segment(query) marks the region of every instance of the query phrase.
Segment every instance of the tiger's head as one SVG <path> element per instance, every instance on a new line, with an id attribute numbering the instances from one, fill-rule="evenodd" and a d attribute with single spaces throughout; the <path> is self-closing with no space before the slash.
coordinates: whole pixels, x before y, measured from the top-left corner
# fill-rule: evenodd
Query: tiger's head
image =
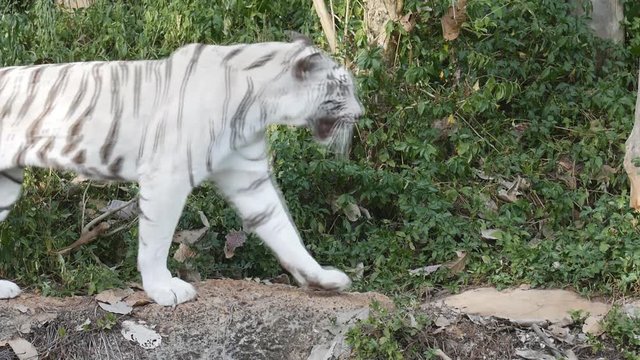
<path id="1" fill-rule="evenodd" d="M 292 80 L 295 88 L 292 99 L 299 104 L 292 104 L 293 109 L 303 104 L 296 116 L 299 123 L 292 125 L 300 125 L 309 127 L 318 143 L 330 146 L 337 154 L 345 155 L 349 150 L 354 125 L 363 114 L 364 110 L 357 96 L 355 83 L 350 71 L 307 43 L 303 43 L 307 48 L 298 58 L 293 60 L 291 68 Z"/>

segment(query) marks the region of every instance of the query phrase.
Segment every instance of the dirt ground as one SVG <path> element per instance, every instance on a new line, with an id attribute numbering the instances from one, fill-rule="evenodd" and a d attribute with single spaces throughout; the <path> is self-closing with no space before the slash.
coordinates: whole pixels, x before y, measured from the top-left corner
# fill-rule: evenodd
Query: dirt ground
<path id="1" fill-rule="evenodd" d="M 314 346 L 330 342 L 335 338 L 336 326 L 344 325 L 354 316 L 364 316 L 372 300 L 391 306 L 389 298 L 373 293 L 347 293 L 343 294 L 309 291 L 286 285 L 265 285 L 252 281 L 210 280 L 198 284 L 199 296 L 197 300 L 171 308 L 150 304 L 135 306 L 130 314 L 110 316 L 98 304 L 94 297 L 48 298 L 30 294 L 23 294 L 15 299 L 0 301 L 0 340 L 20 336 L 33 344 L 41 358 L 50 359 L 284 359 L 307 359 Z M 145 349 L 120 334 L 124 320 L 140 321 L 161 336 L 161 345 L 151 349 Z M 15 355 L 8 346 L 0 347 L 0 359 L 14 359 Z M 143 292 L 137 291 L 132 296 L 144 299 Z M 91 325 L 79 328 L 89 318 Z"/>
<path id="2" fill-rule="evenodd" d="M 351 358 L 344 340 L 345 331 L 358 320 L 367 316 L 370 303 L 374 300 L 389 308 L 394 306 L 387 297 L 374 293 L 348 293 L 342 294 L 308 291 L 285 285 L 265 285 L 254 281 L 208 280 L 198 284 L 199 296 L 198 300 L 170 308 L 150 304 L 142 292 L 129 290 L 125 298 L 113 300 L 131 305 L 126 315 L 114 314 L 103 310 L 94 297 L 49 298 L 26 293 L 16 299 L 0 301 L 0 360 L 28 358 L 24 353 L 19 358 L 3 340 L 23 338 L 32 344 L 40 359 L 297 359 L 322 360 Z M 439 306 L 425 305 L 422 309 L 435 323 L 415 337 L 421 348 L 433 347 L 442 350 L 438 358 L 467 360 L 484 359 L 555 359 L 554 355 L 583 360 L 607 359 L 612 360 L 623 359 L 606 339 L 601 341 L 601 348 L 596 352 L 578 329 L 573 329 L 574 336 L 562 340 L 553 336 L 553 332 L 543 326 L 534 329 L 529 325 L 515 325 L 505 320 L 467 315 Z M 146 327 L 154 339 L 139 343 L 129 334 L 126 339 L 123 330 L 132 322 Z"/>
<path id="3" fill-rule="evenodd" d="M 476 316 L 470 316 L 453 312 L 448 309 L 428 306 L 425 310 L 437 323 L 443 316 L 448 319 L 443 327 L 434 325 L 424 331 L 416 341 L 421 341 L 435 348 L 441 349 L 443 353 L 452 359 L 469 360 L 489 360 L 515 359 L 550 360 L 556 359 L 581 360 L 621 360 L 625 358 L 615 349 L 613 342 L 605 338 L 599 338 L 600 348 L 596 349 L 581 332 L 579 327 L 571 328 L 571 333 L 575 336 L 567 341 L 554 336 L 552 328 L 543 326 L 537 326 L 538 333 L 530 324 L 524 325 L 518 325 L 506 320 Z"/>

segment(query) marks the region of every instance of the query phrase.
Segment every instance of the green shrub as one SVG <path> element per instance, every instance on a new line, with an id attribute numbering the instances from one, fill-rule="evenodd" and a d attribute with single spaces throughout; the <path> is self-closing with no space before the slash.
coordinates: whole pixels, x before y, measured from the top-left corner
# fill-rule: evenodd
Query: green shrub
<path id="1" fill-rule="evenodd" d="M 635 34 L 629 35 L 626 47 L 594 38 L 583 19 L 573 16 L 569 5 L 557 0 L 482 0 L 468 3 L 469 18 L 457 40 L 449 42 L 442 40 L 440 18 L 451 1 L 424 2 L 416 0 L 405 2 L 405 12 L 413 12 L 419 19 L 411 34 L 398 26 L 401 35 L 393 67 L 388 68 L 379 49 L 367 46 L 361 3 L 350 2 L 349 22 L 344 19 L 346 1 L 333 1 L 341 49 L 338 55 L 354 67 L 367 114 L 358 125 L 350 160 L 338 159 L 311 141 L 307 130 L 271 129 L 275 172 L 293 216 L 310 251 L 323 263 L 354 270 L 361 262 L 365 272 L 354 288 L 407 293 L 426 285 L 451 286 L 487 282 L 503 286 L 525 282 L 538 286 L 572 286 L 583 291 L 635 293 L 640 275 L 640 240 L 637 216 L 627 209 L 627 182 L 621 168 L 623 144 L 631 129 L 636 83 Z M 44 0 L 27 3 L 11 2 L 0 16 L 0 65 L 111 59 L 150 59 L 163 57 L 185 42 L 227 43 L 286 39 L 282 31 L 291 29 L 314 35 L 317 44 L 324 45 L 318 22 L 309 2 L 237 1 L 101 1 L 86 10 L 65 11 Z M 71 176 L 31 170 L 21 202 L 0 229 L 0 275 L 57 292 L 91 292 L 135 277 L 135 227 L 89 244 L 63 259 L 52 252 L 74 241 L 81 227 L 83 197 L 102 200 L 131 198 L 136 186 L 98 188 L 70 185 Z M 228 260 L 221 253 L 226 232 L 240 229 L 240 221 L 208 185 L 194 191 L 179 225 L 181 229 L 201 226 L 197 211 L 202 210 L 211 221 L 211 232 L 197 246 L 196 268 L 205 276 L 273 276 L 282 271 L 274 259 L 255 238 Z M 456 250 L 467 253 L 465 269 L 457 272 L 439 271 L 428 276 L 409 276 L 409 270 L 456 259 Z M 499 179 L 514 181 L 519 177 L 527 181 L 513 201 L 503 201 Z M 344 210 L 358 205 L 369 214 L 351 222 Z M 501 229 L 500 239 L 482 239 L 481 230 Z"/>

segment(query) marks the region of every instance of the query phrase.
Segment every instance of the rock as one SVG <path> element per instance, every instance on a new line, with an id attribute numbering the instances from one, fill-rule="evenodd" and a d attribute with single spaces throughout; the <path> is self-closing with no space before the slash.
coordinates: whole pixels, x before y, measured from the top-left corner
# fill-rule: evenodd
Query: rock
<path id="1" fill-rule="evenodd" d="M 600 330 L 599 322 L 612 307 L 605 303 L 589 301 L 572 292 L 564 290 L 539 290 L 511 289 L 499 291 L 494 288 L 478 288 L 442 299 L 442 304 L 467 314 L 483 316 L 490 316 L 505 319 L 520 324 L 539 324 L 550 323 L 566 325 L 571 323 L 570 311 L 580 310 L 589 315 L 585 321 L 583 328 L 584 332 L 597 335 Z"/>
<path id="2" fill-rule="evenodd" d="M 10 326 L 0 326 L 0 340 L 9 339 L 16 335 L 18 325 L 29 319 L 29 315 L 21 313 L 22 305 L 32 309 L 36 314 L 44 312 L 59 314 L 56 318 L 22 336 L 33 344 L 40 354 L 48 350 L 48 358 L 171 359 L 179 358 L 290 359 L 307 359 L 314 349 L 314 359 L 336 359 L 350 352 L 343 339 L 348 328 L 368 315 L 369 305 L 373 299 L 389 309 L 394 305 L 387 297 L 374 293 L 340 293 L 309 291 L 285 285 L 274 284 L 269 286 L 250 281 L 211 280 L 195 284 L 200 294 L 197 300 L 169 308 L 153 304 L 135 307 L 130 315 L 118 316 L 114 327 L 103 324 L 114 317 L 99 309 L 93 297 L 49 298 L 26 293 L 17 298 L 0 302 L 0 323 Z M 160 345 L 152 349 L 144 349 L 136 342 L 125 339 L 121 334 L 124 321 L 136 321 L 161 335 Z M 73 331 L 88 320 L 92 331 Z M 59 341 L 60 332 L 64 332 L 65 341 Z"/>
<path id="3" fill-rule="evenodd" d="M 622 305 L 622 310 L 629 318 L 636 319 L 640 318 L 640 300 L 635 300 L 637 301 L 630 302 Z"/>

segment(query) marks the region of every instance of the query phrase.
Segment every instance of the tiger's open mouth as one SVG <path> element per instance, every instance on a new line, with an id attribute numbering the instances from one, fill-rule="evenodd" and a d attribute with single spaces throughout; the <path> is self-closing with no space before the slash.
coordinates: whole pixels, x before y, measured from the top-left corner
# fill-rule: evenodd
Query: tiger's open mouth
<path id="1" fill-rule="evenodd" d="M 324 140 L 330 137 L 335 126 L 338 121 L 336 118 L 326 117 L 321 118 L 316 121 L 315 129 L 316 135 L 319 139 Z"/>
<path id="2" fill-rule="evenodd" d="M 316 140 L 320 143 L 329 147 L 335 153 L 341 156 L 347 154 L 349 150 L 352 138 L 352 133 L 355 122 L 346 117 L 334 117 L 324 116 L 326 117 L 321 117 L 311 122 L 312 131 Z"/>

